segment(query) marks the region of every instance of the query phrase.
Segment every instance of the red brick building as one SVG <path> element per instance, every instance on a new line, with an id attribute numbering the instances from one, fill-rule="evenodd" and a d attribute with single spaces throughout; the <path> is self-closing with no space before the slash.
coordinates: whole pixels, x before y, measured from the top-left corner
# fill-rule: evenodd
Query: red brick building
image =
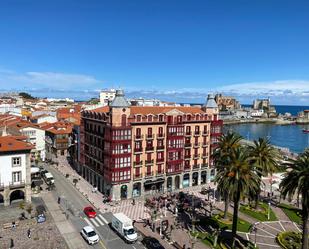
<path id="1" fill-rule="evenodd" d="M 81 173 L 85 179 L 101 191 L 109 195 L 114 199 L 123 199 L 143 195 L 147 192 L 166 191 L 172 191 L 194 185 L 206 184 L 213 179 L 215 172 L 212 167 L 211 152 L 216 145 L 218 136 L 221 136 L 222 121 L 218 120 L 218 109 L 213 97 L 209 95 L 206 105 L 202 108 L 196 107 L 150 107 L 130 106 L 126 100 L 122 90 L 117 90 L 115 99 L 110 105 L 90 111 L 84 111 L 82 114 L 80 132 L 80 161 Z"/>

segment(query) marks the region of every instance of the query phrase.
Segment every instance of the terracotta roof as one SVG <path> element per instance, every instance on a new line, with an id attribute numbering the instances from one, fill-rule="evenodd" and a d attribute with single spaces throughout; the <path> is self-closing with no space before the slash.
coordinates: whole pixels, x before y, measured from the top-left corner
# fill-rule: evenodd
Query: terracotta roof
<path id="1" fill-rule="evenodd" d="M 48 123 L 44 125 L 40 125 L 42 126 L 40 127 L 46 131 L 50 132 L 54 134 L 68 134 L 72 132 L 72 125 L 71 123 L 61 122 L 57 122 L 53 123 Z"/>
<path id="2" fill-rule="evenodd" d="M 168 112 L 173 110 L 177 110 L 186 114 L 205 114 L 205 113 L 201 108 L 197 107 L 182 107 L 184 106 L 178 107 L 170 106 L 166 107 L 150 106 L 131 106 L 130 109 L 131 114 L 134 115 L 139 114 L 143 115 L 154 114 L 152 115 L 164 114 Z M 105 107 L 100 107 L 96 109 L 90 111 L 93 111 L 91 112 L 104 113 L 109 112 L 110 107 L 108 106 L 103 106 Z"/>
<path id="3" fill-rule="evenodd" d="M 104 107 L 100 107 L 92 110 L 88 110 L 91 112 L 104 113 L 109 112 L 110 109 L 109 106 L 102 106 Z"/>
<path id="4" fill-rule="evenodd" d="M 20 140 L 13 136 L 2 136 L 4 137 L 0 137 L 0 152 L 21 151 L 24 150 L 30 150 L 34 148 L 31 144 Z"/>
<path id="5" fill-rule="evenodd" d="M 138 114 L 144 115 L 153 114 L 153 115 L 164 114 L 168 112 L 173 110 L 177 110 L 186 114 L 204 114 L 205 112 L 198 107 L 172 107 L 174 106 L 166 107 L 160 107 L 154 106 L 148 107 L 136 106 L 132 106 L 131 108 L 130 106 L 131 114 L 135 115 Z"/>

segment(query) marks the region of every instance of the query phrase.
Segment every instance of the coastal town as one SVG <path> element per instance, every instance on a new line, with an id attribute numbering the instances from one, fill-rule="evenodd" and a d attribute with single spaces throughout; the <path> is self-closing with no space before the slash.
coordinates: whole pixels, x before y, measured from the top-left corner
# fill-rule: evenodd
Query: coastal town
<path id="1" fill-rule="evenodd" d="M 309 1 L 249 0 L 200 0 L 190 1 L 168 0 L 143 1 L 139 0 L 59 0 L 0 0 L 0 249 L 309 249 Z"/>
<path id="2" fill-rule="evenodd" d="M 27 93 L 2 93 L 0 100 L 0 148 L 1 180 L 0 197 L 1 235 L 0 242 L 1 248 L 88 248 L 84 240 L 96 248 L 216 248 L 221 244 L 230 244 L 226 232 L 232 228 L 229 219 L 220 216 L 225 212 L 232 212 L 232 206 L 226 207 L 223 194 L 218 185 L 218 163 L 221 159 L 216 156 L 222 149 L 224 135 L 223 127 L 232 122 L 274 122 L 279 126 L 278 120 L 307 123 L 309 110 L 304 110 L 295 117 L 287 113 L 279 115 L 268 99 L 254 99 L 252 107 L 242 107 L 236 99 L 218 94 L 208 94 L 203 105 L 192 105 L 167 102 L 156 99 L 128 99 L 122 89 L 107 89 L 101 91 L 98 97 L 88 101 L 76 102 L 72 99 L 36 98 Z M 278 236 L 286 231 L 297 233 L 301 231 L 300 220 L 295 220 L 290 213 L 299 210 L 299 199 L 295 197 L 284 201 L 280 192 L 280 184 L 285 173 L 279 170 L 262 177 L 259 209 L 255 210 L 244 199 L 240 207 L 237 248 L 276 248 L 280 246 Z M 136 238 L 130 238 L 114 227 L 114 219 L 127 219 Z M 299 155 L 274 146 L 278 154 L 278 165 L 295 158 Z M 92 241 L 87 235 L 90 230 L 79 232 L 85 226 L 98 234 L 98 238 Z M 242 146 L 253 146 L 251 141 L 242 138 Z M 134 245 L 126 244 L 133 241 Z"/>

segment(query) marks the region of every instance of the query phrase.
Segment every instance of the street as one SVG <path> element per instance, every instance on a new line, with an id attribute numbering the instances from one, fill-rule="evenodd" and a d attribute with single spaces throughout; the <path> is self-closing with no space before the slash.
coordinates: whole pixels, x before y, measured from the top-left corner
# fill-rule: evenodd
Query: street
<path id="1" fill-rule="evenodd" d="M 55 181 L 55 188 L 54 192 L 55 202 L 60 195 L 61 199 L 61 205 L 68 214 L 70 220 L 78 232 L 85 226 L 89 225 L 93 227 L 100 237 L 101 241 L 97 244 L 89 247 L 89 248 L 104 249 L 114 248 L 121 249 L 144 249 L 144 247 L 139 240 L 134 244 L 128 244 L 123 240 L 111 229 L 109 224 L 112 218 L 112 213 L 102 213 L 97 210 L 97 217 L 89 219 L 83 212 L 83 208 L 87 206 L 92 206 L 86 198 L 71 184 L 68 181 L 60 172 L 51 166 L 44 164 L 43 167 L 53 174 Z M 73 215 L 72 213 L 79 213 L 79 215 Z"/>

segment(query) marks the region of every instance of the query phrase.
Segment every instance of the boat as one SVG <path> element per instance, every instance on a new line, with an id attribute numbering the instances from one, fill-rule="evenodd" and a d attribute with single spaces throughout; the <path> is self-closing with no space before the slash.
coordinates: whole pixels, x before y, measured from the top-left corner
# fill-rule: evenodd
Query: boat
<path id="1" fill-rule="evenodd" d="M 302 129 L 303 133 L 309 133 L 309 129 L 303 129 L 303 131 Z"/>

